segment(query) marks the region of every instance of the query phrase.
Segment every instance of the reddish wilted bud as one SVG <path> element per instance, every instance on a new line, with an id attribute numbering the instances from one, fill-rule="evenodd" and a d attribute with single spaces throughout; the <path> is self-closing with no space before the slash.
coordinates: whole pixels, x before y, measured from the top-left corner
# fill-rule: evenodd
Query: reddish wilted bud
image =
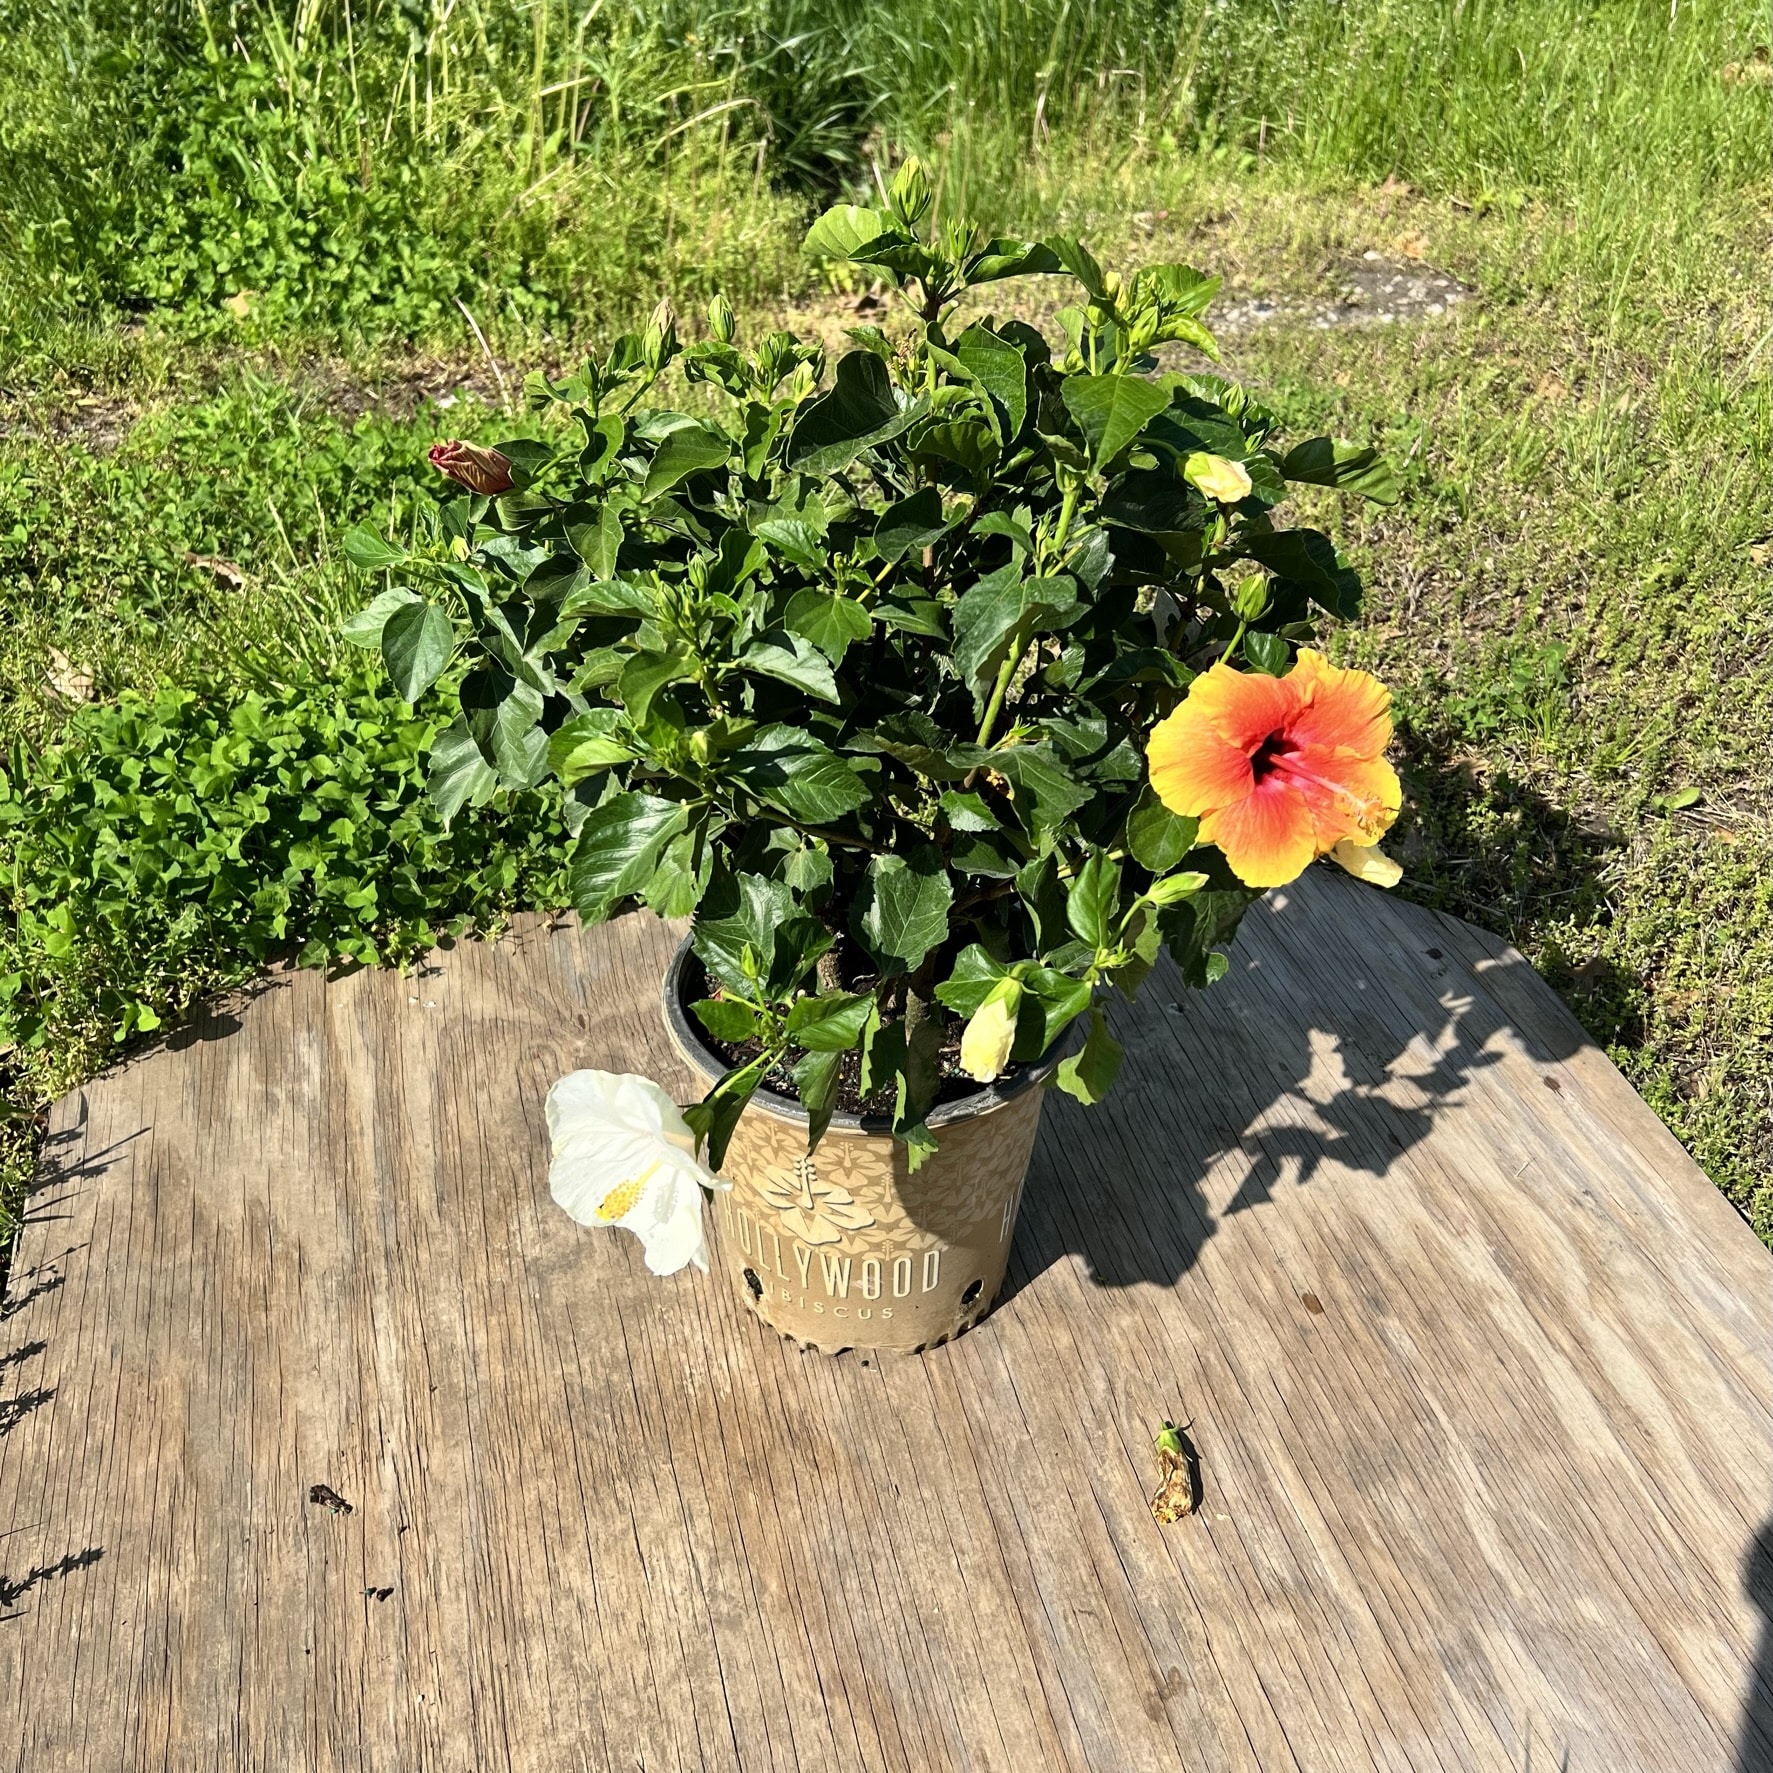
<path id="1" fill-rule="evenodd" d="M 429 461 L 444 476 L 478 494 L 492 496 L 508 492 L 513 485 L 509 460 L 497 449 L 480 447 L 468 442 L 454 440 L 434 445 L 429 452 Z"/>

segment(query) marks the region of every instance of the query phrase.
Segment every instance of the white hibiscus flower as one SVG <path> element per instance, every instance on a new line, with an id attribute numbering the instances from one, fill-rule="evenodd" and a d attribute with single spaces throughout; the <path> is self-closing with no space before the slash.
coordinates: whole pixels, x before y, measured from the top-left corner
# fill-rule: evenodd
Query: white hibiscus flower
<path id="1" fill-rule="evenodd" d="M 697 1157 L 696 1140 L 676 1104 L 651 1080 L 635 1075 L 581 1069 L 558 1080 L 547 1095 L 546 1116 L 554 1150 L 548 1185 L 555 1202 L 580 1224 L 620 1226 L 641 1238 L 648 1270 L 663 1276 L 692 1263 L 705 1272 L 709 1264 L 702 1223 L 703 1187 L 727 1187 Z"/>

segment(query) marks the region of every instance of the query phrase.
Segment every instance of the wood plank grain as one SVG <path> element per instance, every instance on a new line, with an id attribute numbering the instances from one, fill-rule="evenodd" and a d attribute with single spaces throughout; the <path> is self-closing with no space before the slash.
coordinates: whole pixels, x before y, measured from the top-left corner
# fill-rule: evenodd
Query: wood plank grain
<path id="1" fill-rule="evenodd" d="M 1317 872 L 1254 912 L 1220 986 L 1191 995 L 1165 970 L 1116 1018 L 1128 1071 L 1104 1109 L 1049 1100 L 1003 1303 L 977 1331 L 919 1358 L 802 1355 L 738 1312 L 719 1277 L 647 1277 L 632 1241 L 577 1228 L 549 1203 L 540 1105 L 552 1078 L 579 1065 L 648 1072 L 687 1095 L 655 1006 L 674 931 L 642 917 L 593 931 L 531 919 L 500 943 L 447 946 L 414 975 L 284 973 L 57 1105 L 0 1338 L 0 1767 L 160 1773 L 522 1770 L 1090 1770 L 1767 1773 L 1773 1763 L 1773 1261 L 1518 955 L 1477 930 Z M 1170 1529 L 1151 1520 L 1152 1434 L 1165 1417 L 1188 1422 L 1205 1461 L 1202 1511 Z M 347 1514 L 308 1500 L 317 1483 L 351 1503 Z"/>

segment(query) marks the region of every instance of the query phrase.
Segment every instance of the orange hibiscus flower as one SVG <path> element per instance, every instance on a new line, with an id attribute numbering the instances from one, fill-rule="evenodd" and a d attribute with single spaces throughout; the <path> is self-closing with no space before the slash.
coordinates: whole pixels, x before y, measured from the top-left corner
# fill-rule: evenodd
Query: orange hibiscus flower
<path id="1" fill-rule="evenodd" d="M 1171 811 L 1200 820 L 1200 840 L 1218 846 L 1237 877 L 1251 887 L 1278 887 L 1296 878 L 1316 858 L 1345 845 L 1370 848 L 1392 824 L 1401 803 L 1400 779 L 1382 755 L 1392 735 L 1389 690 L 1369 673 L 1334 667 L 1315 651 L 1303 649 L 1285 677 L 1249 674 L 1219 662 L 1193 681 L 1183 703 L 1154 729 L 1147 751 L 1152 788 Z"/>

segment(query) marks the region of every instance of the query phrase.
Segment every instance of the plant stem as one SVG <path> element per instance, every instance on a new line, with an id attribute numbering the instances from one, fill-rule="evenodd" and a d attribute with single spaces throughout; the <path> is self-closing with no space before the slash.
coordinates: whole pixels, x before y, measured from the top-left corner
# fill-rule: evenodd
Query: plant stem
<path id="1" fill-rule="evenodd" d="M 1014 646 L 1001 665 L 983 716 L 976 743 L 982 746 L 988 744 L 1001 711 L 1008 687 L 1021 663 L 1028 643 L 1024 640 L 1020 646 Z M 1073 481 L 1065 493 L 1058 524 L 1053 536 L 1053 548 L 1056 555 L 1062 553 L 1078 504 L 1082 488 L 1082 481 Z"/>

